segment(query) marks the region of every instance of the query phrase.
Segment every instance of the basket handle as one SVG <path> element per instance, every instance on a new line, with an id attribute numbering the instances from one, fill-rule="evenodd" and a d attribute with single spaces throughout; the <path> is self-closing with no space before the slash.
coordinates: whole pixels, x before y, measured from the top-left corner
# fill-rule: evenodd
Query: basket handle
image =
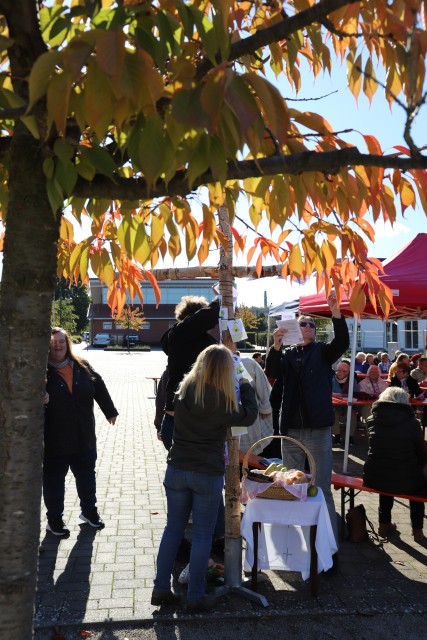
<path id="1" fill-rule="evenodd" d="M 249 449 L 246 453 L 242 463 L 242 473 L 246 478 L 249 468 L 248 463 L 252 450 L 258 445 L 264 441 L 273 439 L 280 439 L 289 441 L 289 442 L 298 446 L 302 449 L 308 458 L 311 475 L 312 476 L 309 485 L 314 484 L 315 478 L 316 469 L 316 465 L 313 457 L 310 451 L 300 442 L 295 439 L 288 436 L 270 436 L 261 439 L 255 442 Z"/>

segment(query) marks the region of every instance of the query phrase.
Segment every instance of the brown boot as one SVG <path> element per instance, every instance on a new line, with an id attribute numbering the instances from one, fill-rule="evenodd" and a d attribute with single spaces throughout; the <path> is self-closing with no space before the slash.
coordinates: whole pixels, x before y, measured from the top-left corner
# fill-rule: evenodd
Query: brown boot
<path id="1" fill-rule="evenodd" d="M 416 542 L 423 542 L 425 538 L 424 537 L 423 530 L 421 529 L 413 529 L 412 531 L 415 543 Z"/>
<path id="2" fill-rule="evenodd" d="M 379 525 L 378 532 L 379 536 L 383 538 L 387 538 L 396 533 L 397 529 L 397 525 L 394 523 L 380 523 Z"/>

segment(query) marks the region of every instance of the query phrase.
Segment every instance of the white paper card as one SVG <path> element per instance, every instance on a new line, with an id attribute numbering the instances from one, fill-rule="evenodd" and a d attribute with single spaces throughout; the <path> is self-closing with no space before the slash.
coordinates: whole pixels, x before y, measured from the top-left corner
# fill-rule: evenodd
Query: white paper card
<path id="1" fill-rule="evenodd" d="M 220 327 L 220 331 L 222 332 L 228 329 L 228 321 L 225 319 L 220 319 L 219 323 Z"/>
<path id="2" fill-rule="evenodd" d="M 238 342 L 247 338 L 247 334 L 243 325 L 243 321 L 239 318 L 229 321 L 227 321 L 227 325 L 233 342 Z"/>
<path id="3" fill-rule="evenodd" d="M 290 319 L 276 320 L 277 327 L 287 329 L 283 337 L 282 344 L 286 345 L 299 344 L 303 344 L 304 340 L 303 339 L 302 333 L 297 319 L 293 318 L 288 318 Z"/>
<path id="4" fill-rule="evenodd" d="M 220 307 L 219 316 L 220 319 L 228 319 L 228 308 L 226 307 Z"/>

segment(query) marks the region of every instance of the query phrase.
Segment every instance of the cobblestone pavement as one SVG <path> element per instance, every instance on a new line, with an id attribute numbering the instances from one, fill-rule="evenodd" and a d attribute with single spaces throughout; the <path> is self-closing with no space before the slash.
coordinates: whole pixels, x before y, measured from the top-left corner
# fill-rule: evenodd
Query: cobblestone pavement
<path id="1" fill-rule="evenodd" d="M 115 426 L 108 425 L 100 410 L 96 410 L 98 443 L 97 484 L 98 508 L 106 524 L 105 530 L 96 532 L 78 519 L 80 511 L 72 475 L 67 476 L 65 520 L 71 532 L 70 538 L 60 540 L 45 531 L 46 520 L 42 518 L 38 592 L 36 602 L 35 627 L 41 629 L 56 625 L 74 625 L 85 628 L 109 621 L 116 624 L 127 621 L 133 623 L 186 619 L 186 615 L 180 608 L 176 610 L 152 608 L 150 601 L 158 546 L 165 522 L 165 499 L 162 483 L 165 466 L 165 450 L 157 438 L 153 424 L 154 406 L 154 384 L 146 376 L 161 375 L 166 357 L 159 351 L 126 353 L 89 349 L 85 354 L 93 366 L 103 376 L 120 414 Z M 225 596 L 207 618 L 214 619 L 297 615 L 330 615 L 427 614 L 427 547 L 414 543 L 410 534 L 408 501 L 397 501 L 392 513 L 401 533 L 394 541 L 380 545 L 372 541 L 358 544 L 341 542 L 339 569 L 332 574 L 319 575 L 319 597 L 310 597 L 310 585 L 296 573 L 268 571 L 259 588 L 271 604 L 266 610 L 236 595 Z M 366 437 L 361 430 L 357 435 L 356 446 L 351 448 L 350 471 L 360 472 L 366 450 Z M 376 524 L 377 497 L 364 493 L 359 499 L 365 506 L 369 517 Z M 334 467 L 341 471 L 343 451 L 335 449 Z M 335 492 L 336 504 L 339 510 L 339 492 Z"/>

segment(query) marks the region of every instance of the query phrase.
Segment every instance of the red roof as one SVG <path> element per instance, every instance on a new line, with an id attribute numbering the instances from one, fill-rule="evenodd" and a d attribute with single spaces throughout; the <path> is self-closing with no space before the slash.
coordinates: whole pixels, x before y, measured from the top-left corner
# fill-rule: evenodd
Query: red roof
<path id="1" fill-rule="evenodd" d="M 390 311 L 389 317 L 427 317 L 427 233 L 419 233 L 413 240 L 391 257 L 384 261 L 383 265 L 385 273 L 380 275 L 380 279 L 393 291 L 393 301 L 396 308 Z M 324 316 L 331 315 L 326 300 L 325 292 L 314 295 L 300 297 L 299 313 Z M 377 314 L 368 300 L 363 317 L 381 317 L 381 309 L 379 305 Z M 343 314 L 349 316 L 353 315 L 347 298 L 343 298 L 340 306 Z"/>

